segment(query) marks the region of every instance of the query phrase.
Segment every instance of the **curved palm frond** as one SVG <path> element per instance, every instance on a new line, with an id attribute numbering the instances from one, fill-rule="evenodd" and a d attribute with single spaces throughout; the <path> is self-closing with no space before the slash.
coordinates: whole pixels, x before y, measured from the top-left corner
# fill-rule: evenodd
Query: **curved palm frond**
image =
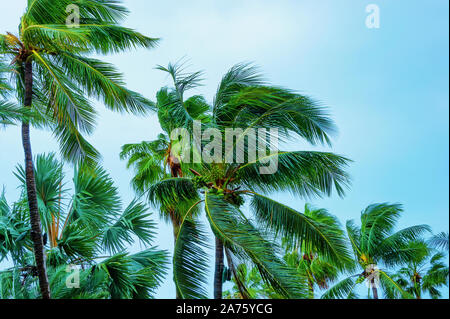
<path id="1" fill-rule="evenodd" d="M 273 287 L 273 289 L 282 295 L 286 298 L 301 298 L 307 295 L 305 287 L 302 283 L 301 279 L 295 271 L 287 266 L 284 262 L 277 257 L 276 253 L 277 249 L 274 243 L 270 243 L 263 236 L 242 214 L 236 207 L 226 203 L 217 196 L 206 193 L 205 198 L 205 210 L 212 229 L 215 235 L 219 237 L 223 242 L 225 247 L 244 260 L 251 260 L 259 270 L 263 279 Z"/>
<path id="2" fill-rule="evenodd" d="M 323 294 L 321 298 L 324 299 L 356 299 L 358 298 L 356 294 L 354 292 L 355 287 L 357 283 L 356 279 L 352 276 L 342 280 L 338 283 L 329 289 Z"/>
<path id="3" fill-rule="evenodd" d="M 245 164 L 238 169 L 238 175 L 241 183 L 248 188 L 265 193 L 270 193 L 276 191 L 289 191 L 294 194 L 304 197 L 322 196 L 322 194 L 331 195 L 334 188 L 341 197 L 350 183 L 350 178 L 344 169 L 350 163 L 348 159 L 331 153 L 311 152 L 299 152 L 279 152 L 259 159 L 255 162 Z M 261 174 L 260 168 L 266 167 L 268 161 L 275 161 L 277 164 L 277 170 L 275 174 Z"/>
<path id="4" fill-rule="evenodd" d="M 326 144 L 331 145 L 330 135 L 335 133 L 336 129 L 334 124 L 327 113 L 325 109 L 308 97 L 297 94 L 289 90 L 275 87 L 264 86 L 262 87 L 251 87 L 242 89 L 239 93 L 235 94 L 228 104 L 235 114 L 233 121 L 233 127 L 239 127 L 249 129 L 253 128 L 278 129 L 279 136 L 291 137 L 290 134 L 295 134 L 304 139 L 309 143 L 313 145 L 320 144 Z"/>
<path id="5" fill-rule="evenodd" d="M 418 240 L 427 232 L 431 232 L 430 226 L 426 225 L 416 225 L 401 230 L 386 238 L 378 247 L 374 254 L 379 256 L 389 268 L 390 267 L 408 262 L 413 262 L 420 263 L 429 252 L 429 250 L 425 243 L 418 243 L 418 245 L 410 245 L 410 243 Z"/>
<path id="6" fill-rule="evenodd" d="M 228 105 L 228 103 L 233 96 L 238 93 L 244 88 L 264 85 L 265 83 L 257 67 L 256 67 L 250 63 L 240 63 L 233 66 L 223 77 L 216 92 L 213 104 L 214 121 L 221 127 L 223 127 L 233 122 L 233 118 L 236 114 L 236 110 Z"/>
<path id="7" fill-rule="evenodd" d="M 167 178 L 155 183 L 149 187 L 148 192 L 148 198 L 151 203 L 156 206 L 163 207 L 180 207 L 181 203 L 186 203 L 187 207 L 186 211 L 192 206 L 192 202 L 198 201 L 199 199 L 198 191 L 191 179 L 187 178 Z"/>
<path id="8" fill-rule="evenodd" d="M 147 213 L 148 209 L 144 204 L 134 199 L 129 205 L 115 223 L 106 227 L 107 228 L 103 231 L 102 246 L 111 253 L 118 253 L 125 250 L 126 244 L 130 245 L 134 243 L 134 236 L 145 245 L 150 245 L 155 235 L 155 231 L 156 227 L 155 223 L 150 220 L 151 213 Z"/>
<path id="9" fill-rule="evenodd" d="M 339 267 L 348 267 L 352 262 L 351 255 L 347 247 L 343 232 L 338 225 L 333 222 L 332 225 L 323 223 L 324 215 L 330 215 L 326 212 L 316 212 L 315 214 L 321 214 L 322 222 L 317 218 L 312 218 L 293 209 L 277 202 L 267 197 L 257 194 L 253 194 L 251 206 L 261 226 L 274 232 L 276 236 L 281 235 L 287 242 L 287 243 L 296 247 L 301 247 L 306 251 L 319 253 L 321 257 L 334 263 Z"/>
<path id="10" fill-rule="evenodd" d="M 447 233 L 443 232 L 433 236 L 429 241 L 430 245 L 433 247 L 438 249 L 449 250 L 449 233 Z"/>
<path id="11" fill-rule="evenodd" d="M 205 249 L 209 249 L 208 240 L 205 231 L 200 223 L 193 220 L 190 216 L 186 215 L 179 229 L 175 244 L 173 260 L 174 274 L 174 279 L 179 297 L 183 299 L 208 299 L 207 291 L 209 262 Z"/>

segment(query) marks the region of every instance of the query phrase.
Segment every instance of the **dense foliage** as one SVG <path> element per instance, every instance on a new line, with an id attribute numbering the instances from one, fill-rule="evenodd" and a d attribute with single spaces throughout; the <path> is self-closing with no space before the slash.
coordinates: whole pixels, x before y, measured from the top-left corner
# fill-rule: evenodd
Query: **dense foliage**
<path id="1" fill-rule="evenodd" d="M 0 264 L 0 299 L 68 298 L 91 299 L 153 299 L 169 268 L 169 253 L 152 246 L 157 228 L 149 209 L 157 209 L 161 218 L 172 225 L 174 245 L 172 256 L 174 296 L 181 299 L 209 298 L 210 274 L 214 274 L 214 297 L 243 299 L 272 298 L 310 299 L 317 298 L 441 298 L 442 289 L 448 286 L 449 269 L 446 262 L 449 233 L 432 234 L 429 225 L 417 225 L 397 230 L 403 208 L 400 204 L 379 203 L 362 210 L 360 222 L 348 221 L 344 227 L 332 212 L 307 205 L 300 211 L 273 199 L 278 192 L 289 192 L 298 202 L 336 195 L 344 197 L 351 185 L 348 167 L 352 160 L 330 151 L 336 127 L 328 110 L 307 95 L 269 83 L 252 64 L 238 63 L 224 74 L 211 103 L 205 96 L 189 94 L 204 81 L 202 72 L 187 72 L 182 63 L 156 67 L 171 77 L 173 84 L 158 91 L 154 102 L 127 88 L 122 74 L 111 64 L 93 57 L 122 52 L 136 48 L 153 49 L 159 41 L 121 25 L 129 12 L 119 0 L 28 0 L 17 31 L 0 34 L 0 127 L 21 124 L 21 141 L 24 151 L 24 165 L 18 165 L 14 173 L 20 184 L 20 197 L 9 203 L 4 191 L 0 197 Z M 157 114 L 162 132 L 155 140 L 123 145 L 120 157 L 134 173 L 131 183 L 137 199 L 125 206 L 111 177 L 99 164 L 102 155 L 86 139 L 95 129 L 97 116 L 94 99 L 110 110 L 144 116 Z M 60 145 L 60 160 L 55 153 L 32 156 L 30 127 L 50 130 Z M 75 26 L 67 23 L 68 8 L 75 5 L 81 14 Z M 234 135 L 229 145 L 223 140 L 213 143 L 217 136 L 224 138 L 232 128 Z M 68 183 L 66 170 L 69 166 L 74 169 L 72 183 Z M 296 148 L 292 151 L 279 150 L 287 141 Z M 329 151 L 308 151 L 310 146 L 321 146 Z M 226 283 L 234 284 L 229 291 L 223 291 Z M 209 257 L 212 247 L 215 253 L 214 263 Z M 277 166 L 271 173 L 266 170 L 273 165 Z"/>

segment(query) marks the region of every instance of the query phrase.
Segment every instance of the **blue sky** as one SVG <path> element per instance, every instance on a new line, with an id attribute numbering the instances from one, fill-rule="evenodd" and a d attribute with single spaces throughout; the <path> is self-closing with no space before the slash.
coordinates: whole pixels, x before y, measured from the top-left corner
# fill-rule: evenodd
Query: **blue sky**
<path id="1" fill-rule="evenodd" d="M 324 0 L 320 1 L 280 0 L 218 0 L 166 1 L 126 0 L 126 4 L 132 12 L 126 24 L 149 36 L 162 38 L 160 46 L 152 51 L 141 50 L 105 58 L 117 65 L 125 74 L 129 87 L 152 99 L 161 86 L 169 84 L 169 78 L 154 69 L 156 64 L 164 64 L 188 56 L 193 70 L 205 70 L 205 86 L 195 91 L 211 100 L 221 76 L 234 64 L 243 61 L 254 61 L 272 83 L 297 90 L 318 100 L 329 108 L 339 128 L 332 150 L 355 160 L 350 169 L 354 184 L 346 197 L 309 200 L 316 206 L 326 208 L 342 220 L 357 219 L 362 209 L 371 203 L 384 202 L 400 202 L 406 210 L 399 226 L 428 223 L 437 232 L 448 231 L 449 217 L 449 83 L 448 0 L 415 1 L 409 0 Z M 103 164 L 117 183 L 125 203 L 135 197 L 129 185 L 131 174 L 117 156 L 123 144 L 153 139 L 160 131 L 156 117 L 139 118 L 111 113 L 99 105 L 100 113 L 96 133 L 89 139 L 103 154 Z M 23 160 L 19 128 L 0 130 L 0 185 L 5 184 L 9 200 L 16 198 L 18 184 L 12 173 L 14 166 Z M 15 31 L 26 4 L 26 0 L 2 1 L 0 15 L 0 32 Z M 34 154 L 58 150 L 57 146 L 50 133 L 32 130 L 32 143 Z M 380 29 L 368 29 L 365 24 L 367 5 L 372 3 L 380 6 Z M 162 223 L 156 245 L 172 251 L 171 229 Z M 303 209 L 305 200 L 286 194 L 274 196 L 297 209 Z M 163 298 L 174 297 L 170 274 L 157 296 Z M 293 149 L 304 145 L 289 145 Z"/>

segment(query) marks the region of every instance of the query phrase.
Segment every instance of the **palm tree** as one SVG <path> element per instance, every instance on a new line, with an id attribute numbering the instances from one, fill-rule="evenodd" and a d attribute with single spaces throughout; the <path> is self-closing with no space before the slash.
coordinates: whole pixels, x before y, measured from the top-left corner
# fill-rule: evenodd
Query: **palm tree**
<path id="1" fill-rule="evenodd" d="M 36 177 L 39 211 L 44 231 L 44 243 L 49 273 L 49 282 L 54 298 L 150 298 L 160 284 L 167 267 L 168 256 L 166 252 L 148 247 L 153 239 L 156 226 L 149 218 L 148 207 L 134 199 L 123 211 L 117 189 L 108 174 L 100 166 L 90 170 L 79 167 L 75 167 L 72 194 L 65 182 L 65 176 L 62 164 L 57 161 L 54 154 L 38 156 L 36 160 Z M 3 195 L 0 199 L 0 261 L 8 257 L 15 266 L 0 273 L 0 298 L 36 298 L 40 294 L 36 289 L 36 268 L 33 264 L 33 259 L 25 193 L 26 173 L 24 167 L 19 166 L 16 175 L 22 184 L 22 198 L 10 209 Z M 79 279 L 79 289 L 70 289 L 66 286 L 67 266 L 75 267 L 80 270 Z M 134 243 L 136 237 L 146 249 L 131 255 L 125 251 L 125 247 Z"/>
<path id="2" fill-rule="evenodd" d="M 366 282 L 369 288 L 369 296 L 371 292 L 373 299 L 378 299 L 378 283 L 382 286 L 386 292 L 396 290 L 406 299 L 411 296 L 399 286 L 388 273 L 388 269 L 395 266 L 400 265 L 408 260 L 417 253 L 417 249 L 408 246 L 409 241 L 418 239 L 424 233 L 430 231 L 430 227 L 426 225 L 421 225 L 409 227 L 396 232 L 394 230 L 395 226 L 403 211 L 402 205 L 383 203 L 370 205 L 361 214 L 361 225 L 357 226 L 353 221 L 348 221 L 346 226 L 347 230 L 347 234 L 354 252 L 355 260 L 363 272 L 348 277 L 329 289 L 322 297 L 324 299 L 347 298 L 357 298 L 354 290 L 356 285 Z"/>
<path id="3" fill-rule="evenodd" d="M 168 73 L 172 78 L 174 84 L 173 88 L 163 87 L 156 95 L 156 99 L 155 108 L 158 113 L 158 118 L 164 133 L 158 135 L 157 139 L 153 141 L 145 141 L 138 144 L 127 144 L 123 146 L 120 156 L 122 160 L 127 160 L 127 168 L 133 167 L 135 174 L 131 183 L 135 191 L 140 195 L 145 194 L 153 184 L 165 178 L 173 178 L 182 177 L 190 174 L 187 164 L 183 163 L 173 150 L 181 148 L 180 141 L 170 140 L 170 133 L 177 128 L 184 127 L 189 128 L 188 124 L 184 123 L 176 116 L 170 112 L 174 105 L 182 105 L 186 110 L 188 116 L 194 120 L 207 122 L 209 117 L 205 113 L 210 108 L 202 96 L 195 95 L 187 99 L 184 98 L 186 92 L 190 89 L 194 88 L 200 84 L 202 72 L 198 72 L 191 74 L 183 72 L 183 64 L 171 64 L 166 68 L 158 65 L 158 69 Z M 178 229 L 182 220 L 182 213 L 178 204 L 177 206 L 170 205 L 166 206 L 162 205 L 160 208 L 163 218 L 171 221 L 174 229 L 174 239 L 178 234 Z"/>
<path id="4" fill-rule="evenodd" d="M 174 88 L 163 88 L 157 93 L 155 107 L 164 133 L 158 135 L 157 139 L 153 141 L 145 141 L 138 144 L 128 144 L 123 146 L 120 156 L 122 160 L 127 159 L 127 168 L 133 167 L 135 174 L 131 183 L 133 188 L 139 196 L 146 194 L 152 185 L 163 179 L 182 177 L 190 174 L 186 164 L 182 163 L 180 157 L 176 157 L 173 149 L 180 149 L 180 141 L 170 140 L 170 134 L 176 127 L 188 127 L 187 123 L 182 123 L 179 118 L 169 113 L 175 103 L 184 106 L 188 116 L 194 120 L 208 122 L 208 116 L 204 113 L 210 108 L 202 96 L 195 95 L 187 99 L 184 98 L 186 92 L 200 84 L 202 72 L 198 72 L 190 74 L 183 71 L 183 64 L 170 64 L 167 68 L 158 65 L 158 69 L 168 73 L 174 82 Z M 174 241 L 176 240 L 183 217 L 186 212 L 198 199 L 194 198 L 192 200 L 175 203 L 161 203 L 157 204 L 161 214 L 161 218 L 172 224 L 173 229 Z M 177 299 L 180 296 L 177 290 Z"/>
<path id="5" fill-rule="evenodd" d="M 329 284 L 338 279 L 338 277 L 343 268 L 330 262 L 322 257 L 315 247 L 310 243 L 304 241 L 301 247 L 296 247 L 292 250 L 287 247 L 287 251 L 285 257 L 284 257 L 288 264 L 296 268 L 302 277 L 305 277 L 308 283 L 309 291 L 309 297 L 314 300 L 315 294 L 315 288 L 324 289 L 329 289 Z M 311 205 L 307 204 L 305 206 L 304 215 L 308 217 L 312 220 L 320 224 L 326 225 L 330 233 L 334 234 L 337 237 L 341 237 L 344 241 L 345 235 L 337 218 L 324 209 L 314 209 Z M 347 270 L 353 267 L 352 263 L 348 262 L 345 266 Z"/>
<path id="6" fill-rule="evenodd" d="M 448 286 L 449 273 L 449 269 L 443 260 L 445 257 L 443 253 L 436 251 L 432 248 L 423 240 L 414 240 L 408 243 L 408 246 L 416 250 L 416 252 L 409 258 L 404 267 L 397 271 L 393 278 L 401 288 L 417 299 L 422 299 L 427 292 L 433 299 L 439 299 L 441 296 L 439 289 L 444 286 Z M 402 297 L 395 291 L 390 291 L 389 295 L 392 298 Z"/>
<path id="7" fill-rule="evenodd" d="M 125 88 L 122 76 L 112 65 L 90 57 L 91 53 L 114 53 L 137 47 L 152 48 L 158 42 L 128 28 L 120 26 L 120 22 L 125 18 L 128 12 L 118 1 L 111 2 L 100 0 L 28 0 L 27 8 L 21 18 L 18 33 L 0 34 L 0 55 L 9 60 L 14 68 L 12 74 L 12 83 L 20 104 L 34 112 L 41 114 L 47 127 L 51 129 L 61 145 L 61 152 L 65 159 L 75 163 L 81 161 L 93 164 L 100 156 L 81 134 L 90 134 L 94 128 L 96 113 L 94 108 L 86 97 L 100 98 L 109 109 L 116 111 L 144 114 L 149 108 L 150 102 L 138 94 Z M 26 118 L 22 123 L 22 142 L 24 150 L 27 191 L 34 252 L 39 275 L 39 283 L 43 298 L 50 298 L 39 216 L 30 136 L 30 122 Z M 66 25 L 67 15 L 66 10 L 69 5 L 77 5 L 81 17 L 78 26 Z"/>
<path id="8" fill-rule="evenodd" d="M 270 155 L 244 163 L 230 163 L 229 158 L 236 159 L 235 155 L 229 152 L 212 163 L 203 163 L 197 170 L 191 169 L 196 178 L 189 176 L 165 179 L 151 186 L 148 193 L 152 202 L 157 203 L 175 204 L 201 197 L 186 213 L 181 224 L 175 247 L 174 264 L 175 282 L 181 298 L 207 298 L 204 287 L 208 265 L 204 248 L 208 246 L 203 225 L 193 213 L 203 203 L 205 214 L 216 240 L 216 264 L 214 284 L 214 298 L 222 298 L 222 281 L 225 256 L 234 277 L 238 278 L 235 265 L 247 262 L 254 263 L 265 280 L 283 297 L 300 298 L 307 294 L 299 281 L 292 279 L 298 275 L 277 256 L 278 245 L 271 240 L 272 235 L 282 236 L 299 245 L 304 241 L 312 243 L 327 260 L 343 264 L 349 259 L 345 243 L 330 232 L 327 227 L 294 210 L 263 195 L 278 191 L 288 190 L 301 196 L 330 195 L 334 187 L 341 196 L 350 179 L 343 169 L 349 163 L 346 158 L 330 153 L 302 151 L 286 152 L 277 151 Z M 295 93 L 289 90 L 267 85 L 254 67 L 247 64 L 240 64 L 233 67 L 222 79 L 210 110 L 212 120 L 202 128 L 215 128 L 224 134 L 227 128 L 241 128 L 243 132 L 236 137 L 238 143 L 253 129 L 278 129 L 281 139 L 296 136 L 302 138 L 311 144 L 330 143 L 330 135 L 334 130 L 334 126 L 324 109 L 307 97 Z M 170 105 L 169 114 L 188 127 L 194 120 L 181 102 Z M 257 225 L 249 220 L 240 209 L 246 198 L 250 198 Z M 273 159 L 278 159 L 278 171 L 272 175 L 261 175 L 259 169 Z M 264 140 L 257 151 L 266 151 L 268 141 Z M 249 147 L 243 147 L 247 159 L 251 150 Z"/>

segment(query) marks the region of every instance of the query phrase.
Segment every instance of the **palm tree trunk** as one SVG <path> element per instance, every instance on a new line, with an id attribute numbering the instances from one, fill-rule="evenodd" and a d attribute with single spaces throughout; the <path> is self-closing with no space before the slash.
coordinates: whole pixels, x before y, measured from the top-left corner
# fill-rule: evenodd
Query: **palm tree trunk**
<path id="1" fill-rule="evenodd" d="M 174 240 L 174 254 L 175 252 L 175 248 L 177 241 L 181 224 L 181 223 L 176 216 L 175 211 L 174 209 L 173 209 L 169 211 L 169 215 L 172 223 Z M 176 289 L 176 299 L 182 299 L 179 292 L 177 286 Z M 175 282 L 175 278 L 174 276 L 174 280 Z M 175 274 L 176 273 L 172 274 L 175 275 Z"/>
<path id="2" fill-rule="evenodd" d="M 171 223 L 173 224 L 173 228 L 174 244 L 174 249 L 175 251 L 175 247 L 177 240 L 179 232 L 179 227 L 181 226 L 174 221 Z M 179 292 L 177 286 L 176 289 L 176 299 L 182 299 Z"/>
<path id="3" fill-rule="evenodd" d="M 373 298 L 375 299 L 379 299 L 378 295 L 378 291 L 375 285 L 375 279 L 373 279 L 371 280 L 372 286 Z"/>
<path id="4" fill-rule="evenodd" d="M 216 236 L 215 258 L 215 264 L 214 287 L 214 299 L 222 299 L 223 281 L 224 259 L 224 247 L 222 241 L 218 238 Z"/>
<path id="5" fill-rule="evenodd" d="M 33 244 L 35 258 L 39 281 L 40 288 L 43 299 L 50 299 L 50 292 L 46 268 L 44 249 L 42 237 L 41 224 L 38 209 L 36 187 L 32 154 L 30 136 L 30 128 L 29 121 L 22 121 L 22 141 L 24 150 L 25 158 L 26 188 L 30 215 L 31 233 L 31 237 Z M 32 61 L 25 62 L 25 107 L 31 108 L 32 103 L 33 79 Z"/>

